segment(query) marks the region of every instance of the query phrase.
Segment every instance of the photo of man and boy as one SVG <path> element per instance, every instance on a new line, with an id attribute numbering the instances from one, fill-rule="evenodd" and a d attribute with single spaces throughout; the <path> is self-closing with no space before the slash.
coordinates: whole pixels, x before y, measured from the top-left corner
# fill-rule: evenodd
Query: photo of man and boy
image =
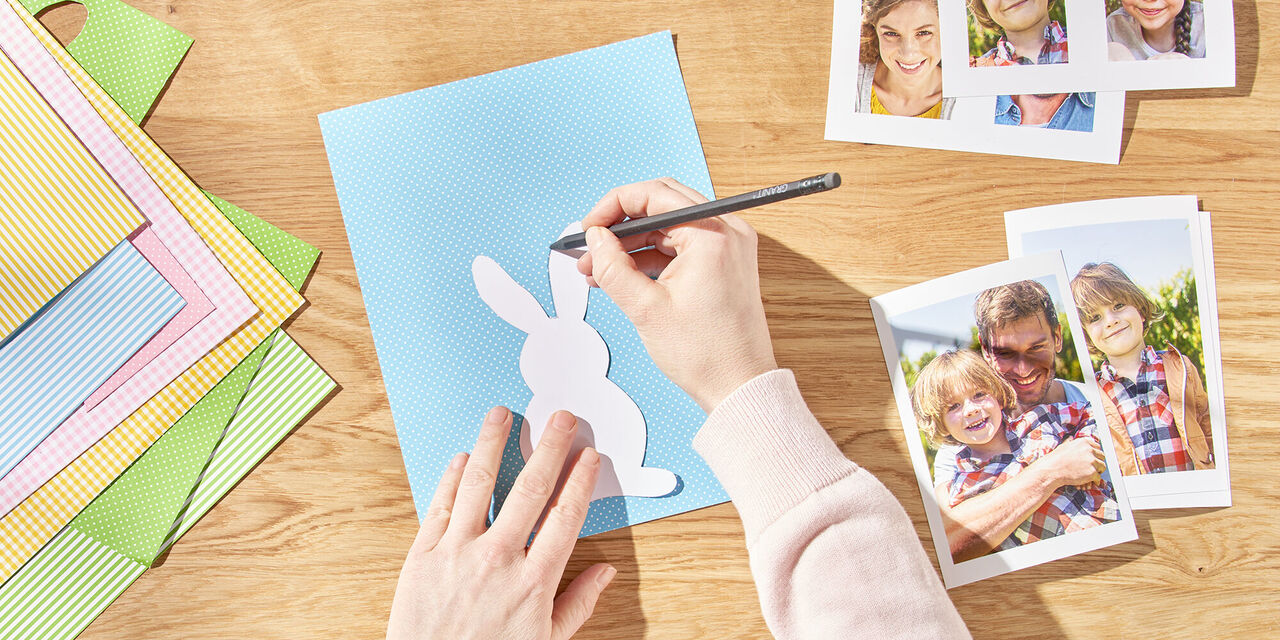
<path id="1" fill-rule="evenodd" d="M 1007 283 L 889 318 L 915 420 L 931 462 L 930 475 L 952 561 L 957 563 L 1119 520 L 1121 511 L 1103 450 L 1101 415 L 1085 396 L 1083 372 L 1064 324 L 1072 320 L 1055 302 L 1049 291 L 1057 288 L 1056 278 L 1049 276 Z M 964 318 L 958 314 L 965 306 L 971 311 Z"/>

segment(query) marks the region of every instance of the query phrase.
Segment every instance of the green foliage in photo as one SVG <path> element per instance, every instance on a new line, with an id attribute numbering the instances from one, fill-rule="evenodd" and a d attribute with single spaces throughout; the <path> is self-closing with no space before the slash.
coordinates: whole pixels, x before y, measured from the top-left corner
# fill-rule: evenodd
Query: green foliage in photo
<path id="1" fill-rule="evenodd" d="M 971 12 L 967 11 L 970 49 L 970 55 L 976 57 L 982 55 L 994 47 L 1003 33 L 999 30 L 987 30 L 979 24 Z M 1057 21 L 1064 30 L 1068 32 L 1065 10 L 1065 0 L 1050 0 L 1049 12 L 1051 20 Z"/>
<path id="2" fill-rule="evenodd" d="M 1195 277 L 1189 269 L 1183 269 L 1153 289 L 1143 289 L 1147 295 L 1164 314 L 1163 318 L 1149 325 L 1146 334 L 1146 344 L 1161 351 L 1171 344 L 1189 358 L 1198 368 L 1200 375 L 1204 377 L 1204 354 Z M 1075 343 L 1068 325 L 1066 312 L 1059 311 L 1059 321 L 1063 331 L 1063 348 L 1055 362 L 1055 376 L 1060 379 L 1084 382 L 1082 367 L 1076 355 Z M 921 370 L 940 353 L 936 350 L 929 350 L 913 361 L 900 355 L 900 363 L 908 389 L 912 388 Z M 937 450 L 921 430 L 920 435 L 931 476 Z M 977 328 L 974 324 L 970 329 L 971 340 L 966 344 L 954 344 L 954 349 L 969 349 L 981 354 Z M 1104 360 L 1100 353 L 1090 353 L 1093 368 L 1096 372 Z"/>

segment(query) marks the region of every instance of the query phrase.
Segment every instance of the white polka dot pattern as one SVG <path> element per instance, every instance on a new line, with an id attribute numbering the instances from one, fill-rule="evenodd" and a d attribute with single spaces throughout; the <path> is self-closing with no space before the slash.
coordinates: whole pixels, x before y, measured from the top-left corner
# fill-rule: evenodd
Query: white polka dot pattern
<path id="1" fill-rule="evenodd" d="M 416 505 L 421 516 L 446 465 L 456 452 L 471 450 L 481 418 L 492 404 L 506 404 L 519 414 L 532 398 L 516 364 L 526 335 L 497 317 L 480 299 L 471 280 L 471 260 L 478 255 L 490 255 L 553 314 L 547 271 L 548 245 L 569 222 L 580 218 L 613 186 L 669 175 L 712 197 L 710 181 L 669 32 L 664 32 L 323 114 L 320 121 Z M 649 428 L 645 464 L 670 470 L 682 480 L 675 493 L 663 498 L 613 497 L 593 502 L 582 536 L 719 503 L 728 498 L 690 444 L 706 415 L 654 366 L 629 321 L 601 291 L 592 291 L 586 318 L 607 341 L 612 356 L 608 377 L 637 401 Z M 497 493 L 509 488 L 523 462 L 515 434 L 507 448 Z"/>
<path id="2" fill-rule="evenodd" d="M 84 28 L 65 48 L 121 107 L 135 123 L 141 122 L 193 43 L 192 38 L 157 19 L 119 0 L 74 0 L 85 7 L 87 14 Z M 28 11 L 35 13 L 66 0 L 21 0 Z"/>

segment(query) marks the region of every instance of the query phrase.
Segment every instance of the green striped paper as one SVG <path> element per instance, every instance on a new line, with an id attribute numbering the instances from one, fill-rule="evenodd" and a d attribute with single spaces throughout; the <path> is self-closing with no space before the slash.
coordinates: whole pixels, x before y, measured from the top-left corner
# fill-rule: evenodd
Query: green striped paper
<path id="1" fill-rule="evenodd" d="M 76 524 L 79 516 L 0 589 L 0 639 L 71 638 L 80 633 L 148 567 L 86 533 Z M 184 533 L 334 388 L 334 383 L 286 333 L 279 332 L 227 432 L 211 461 L 180 526 L 166 542 L 166 546 Z"/>
<path id="2" fill-rule="evenodd" d="M 0 638 L 71 638 L 79 633 L 136 579 L 159 554 L 181 536 L 334 388 L 334 382 L 282 331 L 278 330 L 258 347 L 26 565 L 0 588 Z M 304 282 L 318 255 L 317 249 L 220 199 L 210 197 L 295 287 Z"/>

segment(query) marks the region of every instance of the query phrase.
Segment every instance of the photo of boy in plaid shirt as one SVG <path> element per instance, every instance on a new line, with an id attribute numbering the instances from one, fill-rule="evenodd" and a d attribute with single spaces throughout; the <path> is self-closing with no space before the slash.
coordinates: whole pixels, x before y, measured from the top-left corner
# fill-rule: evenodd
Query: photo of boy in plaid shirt
<path id="1" fill-rule="evenodd" d="M 1059 0 L 968 0 L 968 6 L 972 18 L 984 29 L 1001 34 L 995 46 L 980 56 L 971 57 L 970 67 L 1001 66 L 1011 66 L 1029 64 L 1055 64 L 1068 62 L 1068 44 L 1066 31 L 1060 23 L 1050 17 L 1050 4 Z"/>
<path id="2" fill-rule="evenodd" d="M 1014 389 L 981 357 L 968 349 L 943 353 L 924 366 L 911 390 L 912 405 L 920 428 L 939 448 L 934 464 L 934 483 L 940 503 L 953 507 L 999 486 L 1070 441 L 1078 441 L 1094 450 L 1095 477 L 1082 485 L 1061 485 L 992 551 L 999 551 L 1113 521 L 1120 515 L 1113 488 L 1105 476 L 1106 464 L 1088 403 L 1073 402 L 1038 404 L 1020 413 Z"/>
<path id="3" fill-rule="evenodd" d="M 1107 357 L 1096 375 L 1121 470 L 1124 475 L 1172 472 L 1214 468 L 1213 446 L 1207 393 L 1194 363 L 1170 344 L 1161 352 L 1146 344 L 1145 335 L 1151 323 L 1160 320 L 1163 315 L 1145 293 L 1116 265 L 1104 262 L 1084 264 L 1070 284 L 1090 349 Z"/>

